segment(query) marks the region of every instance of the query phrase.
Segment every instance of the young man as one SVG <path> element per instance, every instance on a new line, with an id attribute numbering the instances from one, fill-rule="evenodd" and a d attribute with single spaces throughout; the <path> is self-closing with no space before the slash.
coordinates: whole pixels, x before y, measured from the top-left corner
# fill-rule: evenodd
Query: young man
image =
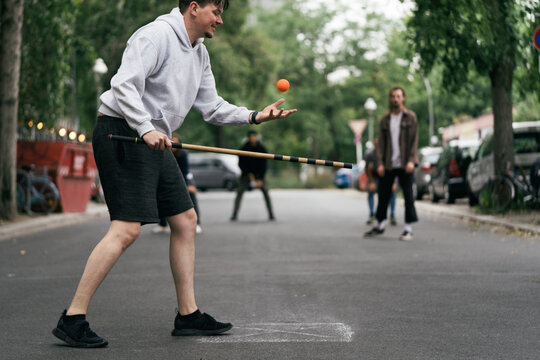
<path id="1" fill-rule="evenodd" d="M 185 184 L 171 150 L 170 134 L 179 127 L 192 106 L 199 111 L 207 122 L 217 125 L 234 125 L 255 124 L 279 118 L 285 118 L 296 111 L 279 109 L 282 99 L 258 112 L 230 104 L 217 95 L 207 50 L 202 43 L 204 38 L 212 38 L 217 27 L 222 24 L 222 13 L 228 6 L 228 0 L 202 0 L 194 1 L 180 0 L 178 8 L 136 31 L 129 40 L 118 71 L 111 81 L 111 89 L 101 96 L 100 114 L 93 136 L 94 153 L 111 219 L 109 231 L 92 251 L 70 306 L 62 315 L 53 334 L 71 346 L 82 347 L 104 347 L 109 343 L 91 330 L 85 316 L 91 298 L 119 257 L 137 239 L 142 224 L 158 222 L 160 217 L 166 217 L 171 228 L 170 261 L 178 302 L 178 310 L 172 335 L 208 335 L 221 333 L 232 328 L 232 324 L 218 322 L 209 315 L 200 313 L 196 304 L 193 285 L 194 271 L 194 241 L 197 218 Z M 147 146 L 109 141 L 108 134 L 142 137 Z"/>
<path id="2" fill-rule="evenodd" d="M 267 159 L 246 157 L 240 156 L 239 161 L 239 166 L 242 172 L 240 177 L 231 221 L 236 221 L 243 194 L 247 189 L 258 188 L 262 191 L 267 208 L 269 220 L 271 221 L 275 220 L 269 195 L 267 186 L 264 178 L 266 173 Z M 266 149 L 261 143 L 257 132 L 251 129 L 248 133 L 248 139 L 240 150 L 254 152 L 268 153 Z"/>
<path id="3" fill-rule="evenodd" d="M 384 233 L 386 222 L 388 204 L 392 191 L 392 186 L 396 177 L 397 177 L 404 196 L 405 204 L 405 225 L 404 230 L 399 239 L 405 241 L 413 240 L 413 236 L 411 224 L 418 220 L 415 208 L 412 188 L 414 179 L 413 175 L 414 167 L 418 163 L 417 152 L 418 135 L 416 114 L 405 107 L 406 96 L 404 90 L 397 86 L 389 91 L 389 112 L 381 119 L 379 133 L 379 142 L 377 148 L 377 172 L 380 178 L 378 190 L 378 203 L 376 216 L 378 225 L 363 235 L 367 237 L 374 236 Z"/>

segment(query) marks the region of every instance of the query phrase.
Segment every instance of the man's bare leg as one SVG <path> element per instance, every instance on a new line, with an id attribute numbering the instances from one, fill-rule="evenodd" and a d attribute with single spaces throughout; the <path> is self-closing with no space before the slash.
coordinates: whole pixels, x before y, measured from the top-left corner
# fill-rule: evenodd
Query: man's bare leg
<path id="1" fill-rule="evenodd" d="M 89 257 L 84 271 L 71 304 L 67 311 L 66 315 L 86 314 L 91 299 L 97 289 L 120 256 L 136 239 L 139 236 L 141 224 L 137 222 L 129 222 L 113 220 L 107 233 L 103 238 L 96 246 Z"/>
<path id="2" fill-rule="evenodd" d="M 169 258 L 170 256 L 170 264 L 176 290 L 178 302 L 178 310 L 181 315 L 191 314 L 198 309 L 195 299 L 194 290 L 195 245 L 194 243 L 197 221 L 197 215 L 193 208 L 180 214 L 166 218 L 171 228 L 170 249 Z"/>

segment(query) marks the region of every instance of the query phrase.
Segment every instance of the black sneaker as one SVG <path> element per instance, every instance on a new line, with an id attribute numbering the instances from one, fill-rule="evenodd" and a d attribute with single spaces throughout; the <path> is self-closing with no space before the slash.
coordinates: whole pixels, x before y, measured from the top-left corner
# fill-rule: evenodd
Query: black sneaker
<path id="1" fill-rule="evenodd" d="M 378 235 L 383 234 L 385 230 L 383 229 L 379 229 L 378 227 L 374 227 L 369 231 L 365 233 L 364 232 L 364 237 L 372 237 Z"/>
<path id="2" fill-rule="evenodd" d="M 90 329 L 89 324 L 86 320 L 84 315 L 76 315 L 75 317 L 67 316 L 66 315 L 67 310 L 64 310 L 59 320 L 56 328 L 52 330 L 52 334 L 72 347 L 89 348 L 94 348 L 108 346 L 108 341 L 100 337 Z"/>
<path id="3" fill-rule="evenodd" d="M 233 326 L 231 323 L 222 323 L 217 321 L 211 316 L 205 313 L 201 313 L 198 309 L 196 312 L 187 316 L 181 316 L 177 313 L 174 323 L 175 328 L 172 331 L 171 336 L 191 336 L 212 335 L 216 335 L 230 330 Z"/>

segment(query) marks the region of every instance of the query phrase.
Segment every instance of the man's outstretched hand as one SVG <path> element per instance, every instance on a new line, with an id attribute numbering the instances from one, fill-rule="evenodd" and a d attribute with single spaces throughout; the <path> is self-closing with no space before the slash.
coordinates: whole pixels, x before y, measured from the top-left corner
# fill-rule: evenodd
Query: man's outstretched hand
<path id="1" fill-rule="evenodd" d="M 282 108 L 281 109 L 277 108 L 286 100 L 280 99 L 272 104 L 268 106 L 262 111 L 258 113 L 255 120 L 259 123 L 265 122 L 277 119 L 285 118 L 294 113 L 297 112 L 297 109 L 286 110 Z"/>

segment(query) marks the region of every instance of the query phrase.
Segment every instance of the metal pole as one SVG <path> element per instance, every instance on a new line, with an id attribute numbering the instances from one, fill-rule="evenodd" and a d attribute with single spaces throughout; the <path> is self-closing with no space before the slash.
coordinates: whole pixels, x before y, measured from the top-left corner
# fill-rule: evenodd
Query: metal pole
<path id="1" fill-rule="evenodd" d="M 356 150 L 357 164 L 360 169 L 360 167 L 361 161 L 363 160 L 362 143 L 360 135 L 355 137 Z"/>

